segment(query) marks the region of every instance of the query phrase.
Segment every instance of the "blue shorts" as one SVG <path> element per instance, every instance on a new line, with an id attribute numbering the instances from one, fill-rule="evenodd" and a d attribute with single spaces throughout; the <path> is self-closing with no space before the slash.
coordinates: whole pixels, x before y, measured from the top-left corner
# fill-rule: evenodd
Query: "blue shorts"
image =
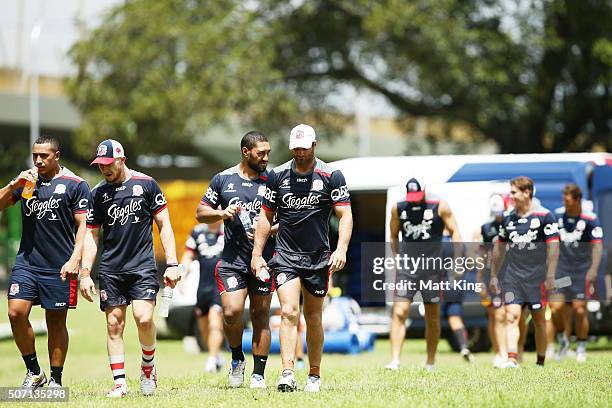
<path id="1" fill-rule="evenodd" d="M 19 266 L 15 266 L 12 271 L 9 281 L 8 294 L 8 299 L 21 299 L 31 301 L 35 305 L 40 305 L 45 309 L 59 309 L 76 308 L 78 296 L 78 280 L 70 280 L 62 281 L 60 276 L 59 271 L 50 271 L 46 272 L 36 271 Z"/>
<path id="2" fill-rule="evenodd" d="M 219 294 L 227 293 L 247 288 L 248 293 L 263 296 L 271 295 L 274 289 L 272 279 L 266 282 L 260 280 L 250 271 L 250 267 L 231 264 L 225 262 L 219 261 L 215 269 L 215 277 L 217 281 L 217 286 Z"/>
<path id="3" fill-rule="evenodd" d="M 107 308 L 126 305 L 130 304 L 132 300 L 156 300 L 160 285 L 157 276 L 157 271 L 153 270 L 145 270 L 141 271 L 136 271 L 113 273 L 114 274 L 99 272 L 100 294 L 100 309 L 103 311 Z"/>

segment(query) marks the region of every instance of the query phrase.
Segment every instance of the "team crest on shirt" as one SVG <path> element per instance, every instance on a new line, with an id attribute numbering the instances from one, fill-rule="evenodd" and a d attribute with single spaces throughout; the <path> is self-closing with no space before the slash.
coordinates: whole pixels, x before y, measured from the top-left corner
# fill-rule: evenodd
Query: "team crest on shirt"
<path id="1" fill-rule="evenodd" d="M 584 220 L 579 220 L 577 224 L 576 225 L 576 229 L 582 231 L 584 231 L 586 227 L 586 224 Z"/>
<path id="2" fill-rule="evenodd" d="M 15 295 L 18 294 L 20 289 L 19 290 L 19 285 L 18 283 L 14 283 L 10 285 L 10 290 L 9 294 L 11 295 Z"/>
<path id="3" fill-rule="evenodd" d="M 317 191 L 321 191 L 323 188 L 323 181 L 318 179 L 317 180 L 313 180 L 312 187 L 313 190 Z"/>
<path id="4" fill-rule="evenodd" d="M 533 218 L 532 220 L 531 218 L 530 227 L 531 229 L 535 229 L 539 228 L 541 224 L 540 225 L 540 220 L 537 218 Z"/>
<path id="5" fill-rule="evenodd" d="M 427 209 L 424 211 L 423 218 L 425 220 L 429 220 L 433 219 L 434 214 L 432 209 Z"/>
<path id="6" fill-rule="evenodd" d="M 66 190 L 66 185 L 64 184 L 57 184 L 55 188 L 54 194 L 65 194 Z"/>
<path id="7" fill-rule="evenodd" d="M 286 277 L 285 273 L 279 273 L 276 278 L 278 285 L 282 285 L 283 284 L 287 281 L 287 277 Z"/>
<path id="8" fill-rule="evenodd" d="M 257 196 L 264 196 L 266 191 L 266 189 L 265 185 L 260 185 L 258 188 Z"/>
<path id="9" fill-rule="evenodd" d="M 136 196 L 142 196 L 144 192 L 143 189 L 144 188 L 140 185 L 134 185 L 132 191 L 133 189 L 133 195 Z"/>
<path id="10" fill-rule="evenodd" d="M 232 289 L 238 286 L 238 282 L 236 277 L 230 277 L 227 281 L 229 288 Z"/>
<path id="11" fill-rule="evenodd" d="M 107 293 L 105 290 L 101 290 L 100 293 L 100 297 L 102 301 L 107 301 L 108 298 Z"/>
<path id="12" fill-rule="evenodd" d="M 594 227 L 591 233 L 593 238 L 598 239 L 604 238 L 603 237 L 603 231 L 601 227 Z"/>

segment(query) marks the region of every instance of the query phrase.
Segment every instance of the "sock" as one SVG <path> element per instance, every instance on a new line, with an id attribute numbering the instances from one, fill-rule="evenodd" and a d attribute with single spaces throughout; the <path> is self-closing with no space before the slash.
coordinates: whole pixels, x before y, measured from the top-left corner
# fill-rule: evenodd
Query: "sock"
<path id="1" fill-rule="evenodd" d="M 264 374 L 266 365 L 268 357 L 269 356 L 261 355 L 253 355 L 254 363 L 253 374 L 257 374 L 262 376 L 263 378 Z"/>
<path id="2" fill-rule="evenodd" d="M 309 376 L 313 376 L 320 377 L 320 366 L 311 366 L 310 365 Z"/>
<path id="3" fill-rule="evenodd" d="M 294 373 L 294 370 L 290 369 L 283 369 L 282 374 L 282 376 L 291 375 Z"/>
<path id="4" fill-rule="evenodd" d="M 585 339 L 578 339 L 577 342 L 577 351 L 580 352 L 585 352 L 586 350 L 586 344 L 587 340 Z"/>
<path id="5" fill-rule="evenodd" d="M 23 359 L 25 364 L 28 371 L 38 375 L 41 371 L 40 367 L 38 363 L 36 353 L 31 354 L 22 356 Z"/>
<path id="6" fill-rule="evenodd" d="M 461 351 L 462 350 L 467 349 L 467 333 L 465 329 L 465 328 L 461 329 L 453 330 L 453 334 L 457 342 L 460 346 Z"/>
<path id="7" fill-rule="evenodd" d="M 514 360 L 516 363 L 518 360 L 518 354 L 519 353 L 515 352 L 508 351 L 508 359 L 510 360 Z"/>
<path id="8" fill-rule="evenodd" d="M 243 361 L 246 359 L 242 350 L 242 344 L 238 345 L 240 346 L 234 347 L 230 347 L 232 355 L 232 360 L 236 360 Z"/>
<path id="9" fill-rule="evenodd" d="M 542 355 L 538 354 L 537 357 L 537 365 L 539 365 L 543 366 L 544 364 L 545 359 L 545 355 Z"/>
<path id="10" fill-rule="evenodd" d="M 569 341 L 564 331 L 561 331 L 557 332 L 557 341 L 560 345 L 562 343 L 566 343 Z"/>
<path id="11" fill-rule="evenodd" d="M 154 366 L 154 357 L 156 345 L 155 343 L 152 345 L 148 346 L 141 344 L 142 356 L 142 367 L 150 367 Z"/>
<path id="12" fill-rule="evenodd" d="M 51 371 L 51 379 L 53 379 L 56 384 L 62 385 L 62 375 L 63 367 L 56 366 L 52 366 L 50 367 Z"/>
<path id="13" fill-rule="evenodd" d="M 109 356 L 109 360 L 110 366 L 114 379 L 115 383 L 126 383 L 125 377 L 125 373 L 124 362 L 125 357 L 122 353 L 122 355 L 115 355 Z"/>

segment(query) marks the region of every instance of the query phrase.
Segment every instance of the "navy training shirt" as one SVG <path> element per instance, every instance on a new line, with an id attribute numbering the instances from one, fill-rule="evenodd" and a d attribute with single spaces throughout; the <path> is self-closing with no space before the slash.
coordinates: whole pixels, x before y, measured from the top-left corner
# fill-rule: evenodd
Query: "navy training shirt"
<path id="1" fill-rule="evenodd" d="M 238 205 L 242 211 L 247 211 L 254 226 L 263 202 L 268 178 L 268 172 L 264 171 L 254 180 L 244 179 L 239 172 L 239 164 L 216 174 L 213 178 L 200 203 L 215 209 L 219 208 L 224 209 L 233 204 Z M 224 229 L 225 243 L 222 255 L 223 266 L 232 266 L 241 269 L 250 268 L 253 245 L 253 241 L 247 237 L 245 229 L 237 213 L 234 219 L 224 219 Z M 273 240 L 269 239 L 264 250 L 264 258 L 268 259 L 272 256 L 273 248 Z"/>
<path id="2" fill-rule="evenodd" d="M 586 273 L 590 267 L 592 262 L 592 247 L 591 243 L 602 242 L 603 238 L 603 231 L 597 217 L 594 213 L 589 213 L 583 212 L 577 217 L 571 217 L 567 215 L 563 207 L 555 210 L 561 243 L 560 248 L 559 269 L 575 274 Z"/>
<path id="3" fill-rule="evenodd" d="M 293 159 L 270 171 L 266 188 L 263 207 L 267 211 L 275 211 L 278 217 L 279 229 L 276 241 L 276 252 L 288 259 L 292 259 L 298 263 L 297 267 L 312 268 L 319 268 L 325 266 L 330 253 L 329 238 L 329 224 L 332 208 L 336 206 L 350 205 L 350 197 L 344 176 L 341 171 L 333 168 L 326 163 L 317 158 L 314 169 L 311 173 L 304 175 L 296 173 Z"/>
<path id="4" fill-rule="evenodd" d="M 42 272 L 58 272 L 71 256 L 74 250 L 76 228 L 73 214 L 83 214 L 87 212 L 89 206 L 90 194 L 89 187 L 85 181 L 63 166 L 59 174 L 51 180 L 46 180 L 39 176 L 32 198 L 26 200 L 21 197 L 23 186 L 21 186 L 11 194 L 11 203 L 21 202 L 22 224 L 22 236 L 15 266 Z"/>
<path id="5" fill-rule="evenodd" d="M 100 273 L 116 273 L 152 270 L 156 270 L 153 248 L 153 234 L 152 230 L 153 216 L 164 210 L 167 206 L 166 200 L 157 182 L 152 178 L 140 172 L 129 170 L 129 177 L 122 184 L 110 184 L 103 180 L 92 191 L 92 207 L 88 216 L 87 224 L 89 228 L 103 228 L 103 249 L 99 269 Z"/>
<path id="6" fill-rule="evenodd" d="M 556 220 L 552 213 L 543 207 L 539 207 L 521 218 L 517 213 L 515 209 L 505 214 L 499 232 L 498 239 L 500 243 L 510 243 L 504 261 L 505 268 L 504 275 L 511 279 L 527 279 L 531 282 L 545 278 L 547 268 L 546 261 L 546 243 L 559 241 L 559 234 Z"/>
<path id="7" fill-rule="evenodd" d="M 224 247 L 224 234 L 222 228 L 215 232 L 210 231 L 207 224 L 198 224 L 193 229 L 186 242 L 186 248 L 196 255 L 200 268 L 199 284 L 198 291 L 217 291 L 218 287 L 214 272 L 216 266 Z"/>

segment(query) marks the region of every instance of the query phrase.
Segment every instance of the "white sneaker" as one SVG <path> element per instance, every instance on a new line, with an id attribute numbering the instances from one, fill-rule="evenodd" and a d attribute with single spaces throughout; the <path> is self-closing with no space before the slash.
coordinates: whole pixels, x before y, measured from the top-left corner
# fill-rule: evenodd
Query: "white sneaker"
<path id="1" fill-rule="evenodd" d="M 293 392 L 297 390 L 297 383 L 295 379 L 294 372 L 291 370 L 283 370 L 279 379 L 277 383 L 277 387 L 278 391 L 285 392 Z"/>
<path id="2" fill-rule="evenodd" d="M 555 348 L 554 344 L 550 344 L 547 346 L 546 353 L 546 359 L 550 359 L 554 358 L 555 354 Z"/>
<path id="3" fill-rule="evenodd" d="M 56 381 L 52 378 L 51 378 L 48 384 L 48 388 L 62 388 L 62 385 L 55 382 Z"/>
<path id="4" fill-rule="evenodd" d="M 431 364 L 425 364 L 424 369 L 426 370 L 424 371 L 430 372 L 434 372 L 435 370 L 435 365 Z"/>
<path id="5" fill-rule="evenodd" d="M 304 389 L 305 392 L 319 392 L 320 390 L 321 384 L 321 380 L 319 376 L 313 376 L 309 375 L 305 386 Z"/>
<path id="6" fill-rule="evenodd" d="M 461 350 L 460 354 L 461 354 L 464 360 L 469 363 L 474 363 L 475 361 L 475 359 L 473 355 L 470 351 L 468 348 Z"/>
<path id="7" fill-rule="evenodd" d="M 123 382 L 119 382 L 121 383 L 115 383 L 112 389 L 107 393 L 106 397 L 109 398 L 119 398 L 123 397 L 128 394 L 128 390 L 127 383 Z"/>
<path id="8" fill-rule="evenodd" d="M 224 357 L 220 354 L 219 354 L 216 359 L 216 368 L 217 372 L 220 372 L 224 366 L 225 362 L 225 361 Z"/>
<path id="9" fill-rule="evenodd" d="M 506 362 L 506 360 L 502 355 L 496 354 L 494 359 L 493 362 L 493 367 L 496 368 L 504 368 L 504 366 Z"/>
<path id="10" fill-rule="evenodd" d="M 577 363 L 585 363 L 586 361 L 586 351 L 581 351 L 579 350 L 576 354 L 576 359 Z"/>
<path id="11" fill-rule="evenodd" d="M 392 360 L 392 361 L 388 363 L 385 367 L 386 370 L 396 371 L 399 370 L 400 366 L 400 361 L 398 360 Z"/>
<path id="12" fill-rule="evenodd" d="M 148 396 L 153 395 L 157 387 L 157 377 L 156 370 L 155 366 L 144 366 L 146 367 L 141 367 L 140 386 L 141 391 L 143 395 Z"/>
<path id="13" fill-rule="evenodd" d="M 559 346 L 559 349 L 556 355 L 556 360 L 559 362 L 563 360 L 567 355 L 569 350 L 570 350 L 571 343 L 568 341 L 562 341 Z"/>
<path id="14" fill-rule="evenodd" d="M 215 357 L 209 356 L 206 361 L 205 367 L 204 371 L 206 372 L 204 373 L 213 373 L 217 372 L 217 360 Z"/>
<path id="15" fill-rule="evenodd" d="M 22 388 L 30 388 L 35 389 L 43 386 L 47 383 L 47 379 L 45 374 L 42 368 L 39 373 L 35 374 L 30 371 L 27 372 L 25 377 L 22 383 Z"/>
<path id="16" fill-rule="evenodd" d="M 500 368 L 509 369 L 515 369 L 520 367 L 517 361 L 509 360 Z"/>
<path id="17" fill-rule="evenodd" d="M 265 389 L 267 388 L 264 377 L 262 375 L 256 374 L 252 374 L 251 378 L 250 387 L 252 389 Z"/>
<path id="18" fill-rule="evenodd" d="M 244 373 L 246 366 L 246 361 L 232 360 L 231 362 L 230 369 L 228 374 L 229 386 L 235 388 L 242 386 L 244 382 Z"/>

